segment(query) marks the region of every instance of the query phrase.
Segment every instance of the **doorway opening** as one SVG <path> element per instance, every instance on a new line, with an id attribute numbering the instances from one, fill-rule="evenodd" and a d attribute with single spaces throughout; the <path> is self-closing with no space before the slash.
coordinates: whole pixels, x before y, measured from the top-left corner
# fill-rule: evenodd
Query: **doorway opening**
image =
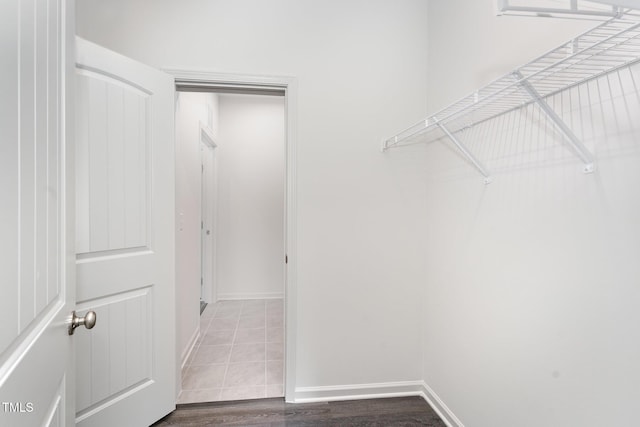
<path id="1" fill-rule="evenodd" d="M 293 319 L 284 313 L 290 310 L 291 267 L 290 232 L 295 229 L 290 221 L 292 209 L 291 135 L 288 92 L 290 82 L 262 85 L 176 79 L 177 235 L 177 323 L 187 322 L 192 313 L 182 313 L 188 305 L 179 303 L 189 292 L 181 278 L 181 250 L 188 231 L 191 214 L 185 206 L 197 206 L 198 224 L 198 298 L 201 306 L 198 333 L 183 341 L 187 346 L 178 349 L 181 359 L 178 403 L 188 403 L 286 396 L 286 374 L 293 366 L 293 357 L 285 358 L 291 344 L 284 338 L 292 333 Z M 182 145 L 185 132 L 180 120 L 184 120 L 186 110 L 191 112 L 190 124 L 198 123 L 197 157 Z M 196 175 L 187 166 L 189 155 L 198 161 Z M 200 184 L 196 187 L 189 185 L 189 176 Z"/>

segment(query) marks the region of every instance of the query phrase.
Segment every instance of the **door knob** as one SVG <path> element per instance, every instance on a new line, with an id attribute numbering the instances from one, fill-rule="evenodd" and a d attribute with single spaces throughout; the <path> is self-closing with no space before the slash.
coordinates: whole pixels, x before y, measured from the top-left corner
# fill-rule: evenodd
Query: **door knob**
<path id="1" fill-rule="evenodd" d="M 80 317 L 76 316 L 76 312 L 74 310 L 72 313 L 71 324 L 69 325 L 68 334 L 73 335 L 76 328 L 82 325 L 84 325 L 87 329 L 91 329 L 95 326 L 96 322 L 96 313 L 93 311 L 88 311 L 84 317 Z"/>

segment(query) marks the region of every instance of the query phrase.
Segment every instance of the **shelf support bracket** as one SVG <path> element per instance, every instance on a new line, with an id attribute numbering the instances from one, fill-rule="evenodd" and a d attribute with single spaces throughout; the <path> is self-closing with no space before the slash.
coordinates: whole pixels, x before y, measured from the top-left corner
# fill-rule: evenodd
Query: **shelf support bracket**
<path id="1" fill-rule="evenodd" d="M 484 165 L 471 153 L 461 141 L 446 128 L 446 126 L 441 123 L 437 121 L 435 123 L 445 134 L 457 147 L 463 154 L 478 170 L 484 177 L 484 183 L 489 184 L 492 180 L 490 175 L 488 171 Z"/>
<path id="2" fill-rule="evenodd" d="M 513 74 L 519 84 L 531 97 L 534 101 L 545 113 L 568 141 L 584 164 L 583 169 L 583 173 L 592 173 L 594 170 L 594 163 L 592 155 L 588 150 L 573 132 L 541 96 L 537 91 L 524 77 L 519 71 L 515 71 Z"/>

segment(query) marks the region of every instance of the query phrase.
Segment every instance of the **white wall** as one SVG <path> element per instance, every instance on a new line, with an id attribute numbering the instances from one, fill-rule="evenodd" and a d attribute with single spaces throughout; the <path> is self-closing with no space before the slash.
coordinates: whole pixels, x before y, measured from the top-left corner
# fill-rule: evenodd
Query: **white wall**
<path id="1" fill-rule="evenodd" d="M 219 99 L 219 111 L 220 135 L 217 151 L 218 187 L 216 253 L 217 257 L 217 294 L 219 299 L 271 298 L 284 296 L 284 255 L 285 123 L 284 97 L 248 95 L 223 95 Z"/>
<path id="2" fill-rule="evenodd" d="M 591 425 L 630 425 L 638 397 L 639 322 L 637 280 L 639 276 L 640 204 L 634 185 L 640 178 L 637 118 L 638 98 L 634 95 L 607 102 L 607 84 L 589 88 L 592 99 L 581 97 L 584 110 L 563 113 L 598 159 L 596 174 L 583 176 L 578 162 L 560 142 L 513 114 L 498 126 L 465 136 L 494 174 L 494 182 L 486 187 L 477 173 L 449 145 L 437 144 L 415 146 L 382 155 L 377 150 L 380 140 L 427 114 L 427 39 L 429 45 L 429 110 L 435 110 L 570 37 L 589 23 L 492 16 L 493 1 L 431 0 L 427 25 L 427 2 L 273 0 L 206 1 L 88 0 L 78 3 L 79 35 L 152 65 L 201 68 L 224 72 L 290 75 L 298 78 L 298 264 L 297 387 L 316 387 L 424 379 L 466 426 Z M 520 137 L 497 129 L 521 129 Z M 612 121 L 614 105 L 620 120 Z"/>
<path id="3" fill-rule="evenodd" d="M 191 0 L 178 2 L 166 0 L 87 0 L 78 3 L 78 31 L 81 36 L 151 65 L 256 74 L 294 76 L 297 80 L 297 188 L 298 260 L 298 272 L 297 373 L 296 378 L 298 395 L 313 396 L 315 392 L 299 388 L 325 386 L 338 393 L 350 394 L 340 386 L 420 380 L 422 370 L 419 314 L 426 270 L 424 266 L 426 211 L 424 155 L 408 150 L 391 157 L 379 153 L 380 141 L 427 114 L 427 3 L 423 0 L 325 0 Z"/>
<path id="4" fill-rule="evenodd" d="M 218 105 L 217 95 L 185 92 L 178 92 L 176 100 L 176 251 L 176 304 L 178 360 L 184 361 L 199 330 L 199 310 L 201 267 L 201 256 L 200 252 L 201 240 L 200 222 L 201 218 L 201 185 L 200 122 L 207 124 L 212 120 L 213 127 L 217 129 Z"/>
<path id="5" fill-rule="evenodd" d="M 513 114 L 463 134 L 463 138 L 494 173 L 494 182 L 485 187 L 479 174 L 449 145 L 437 143 L 426 146 L 431 177 L 425 181 L 431 208 L 424 220 L 430 225 L 426 262 L 424 313 L 424 376 L 427 383 L 466 426 L 593 426 L 637 424 L 640 374 L 637 364 L 640 357 L 640 293 L 638 289 L 640 274 L 640 193 L 636 187 L 640 179 L 640 98 L 637 94 L 640 70 L 636 65 L 633 76 L 625 70 L 550 101 L 597 158 L 597 171 L 591 175 L 581 173 L 581 164 L 561 140 L 548 134 L 544 120 L 538 126 L 529 119 L 541 119 L 535 108 Z M 429 23 L 430 102 L 435 109 L 566 40 L 587 23 L 492 16 L 493 1 L 440 0 L 430 2 Z"/>

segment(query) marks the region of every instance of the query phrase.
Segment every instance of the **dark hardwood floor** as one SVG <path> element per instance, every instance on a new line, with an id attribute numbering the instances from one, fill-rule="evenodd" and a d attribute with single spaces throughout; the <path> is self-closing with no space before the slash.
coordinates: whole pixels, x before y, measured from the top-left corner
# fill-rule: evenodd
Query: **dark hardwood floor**
<path id="1" fill-rule="evenodd" d="M 395 398 L 317 403 L 288 404 L 281 398 L 226 402 L 203 403 L 179 405 L 175 411 L 156 423 L 151 427 L 179 426 L 183 427 L 208 426 L 289 426 L 377 426 L 381 427 L 418 426 L 444 427 L 446 426 L 426 402 L 420 396 Z"/>

